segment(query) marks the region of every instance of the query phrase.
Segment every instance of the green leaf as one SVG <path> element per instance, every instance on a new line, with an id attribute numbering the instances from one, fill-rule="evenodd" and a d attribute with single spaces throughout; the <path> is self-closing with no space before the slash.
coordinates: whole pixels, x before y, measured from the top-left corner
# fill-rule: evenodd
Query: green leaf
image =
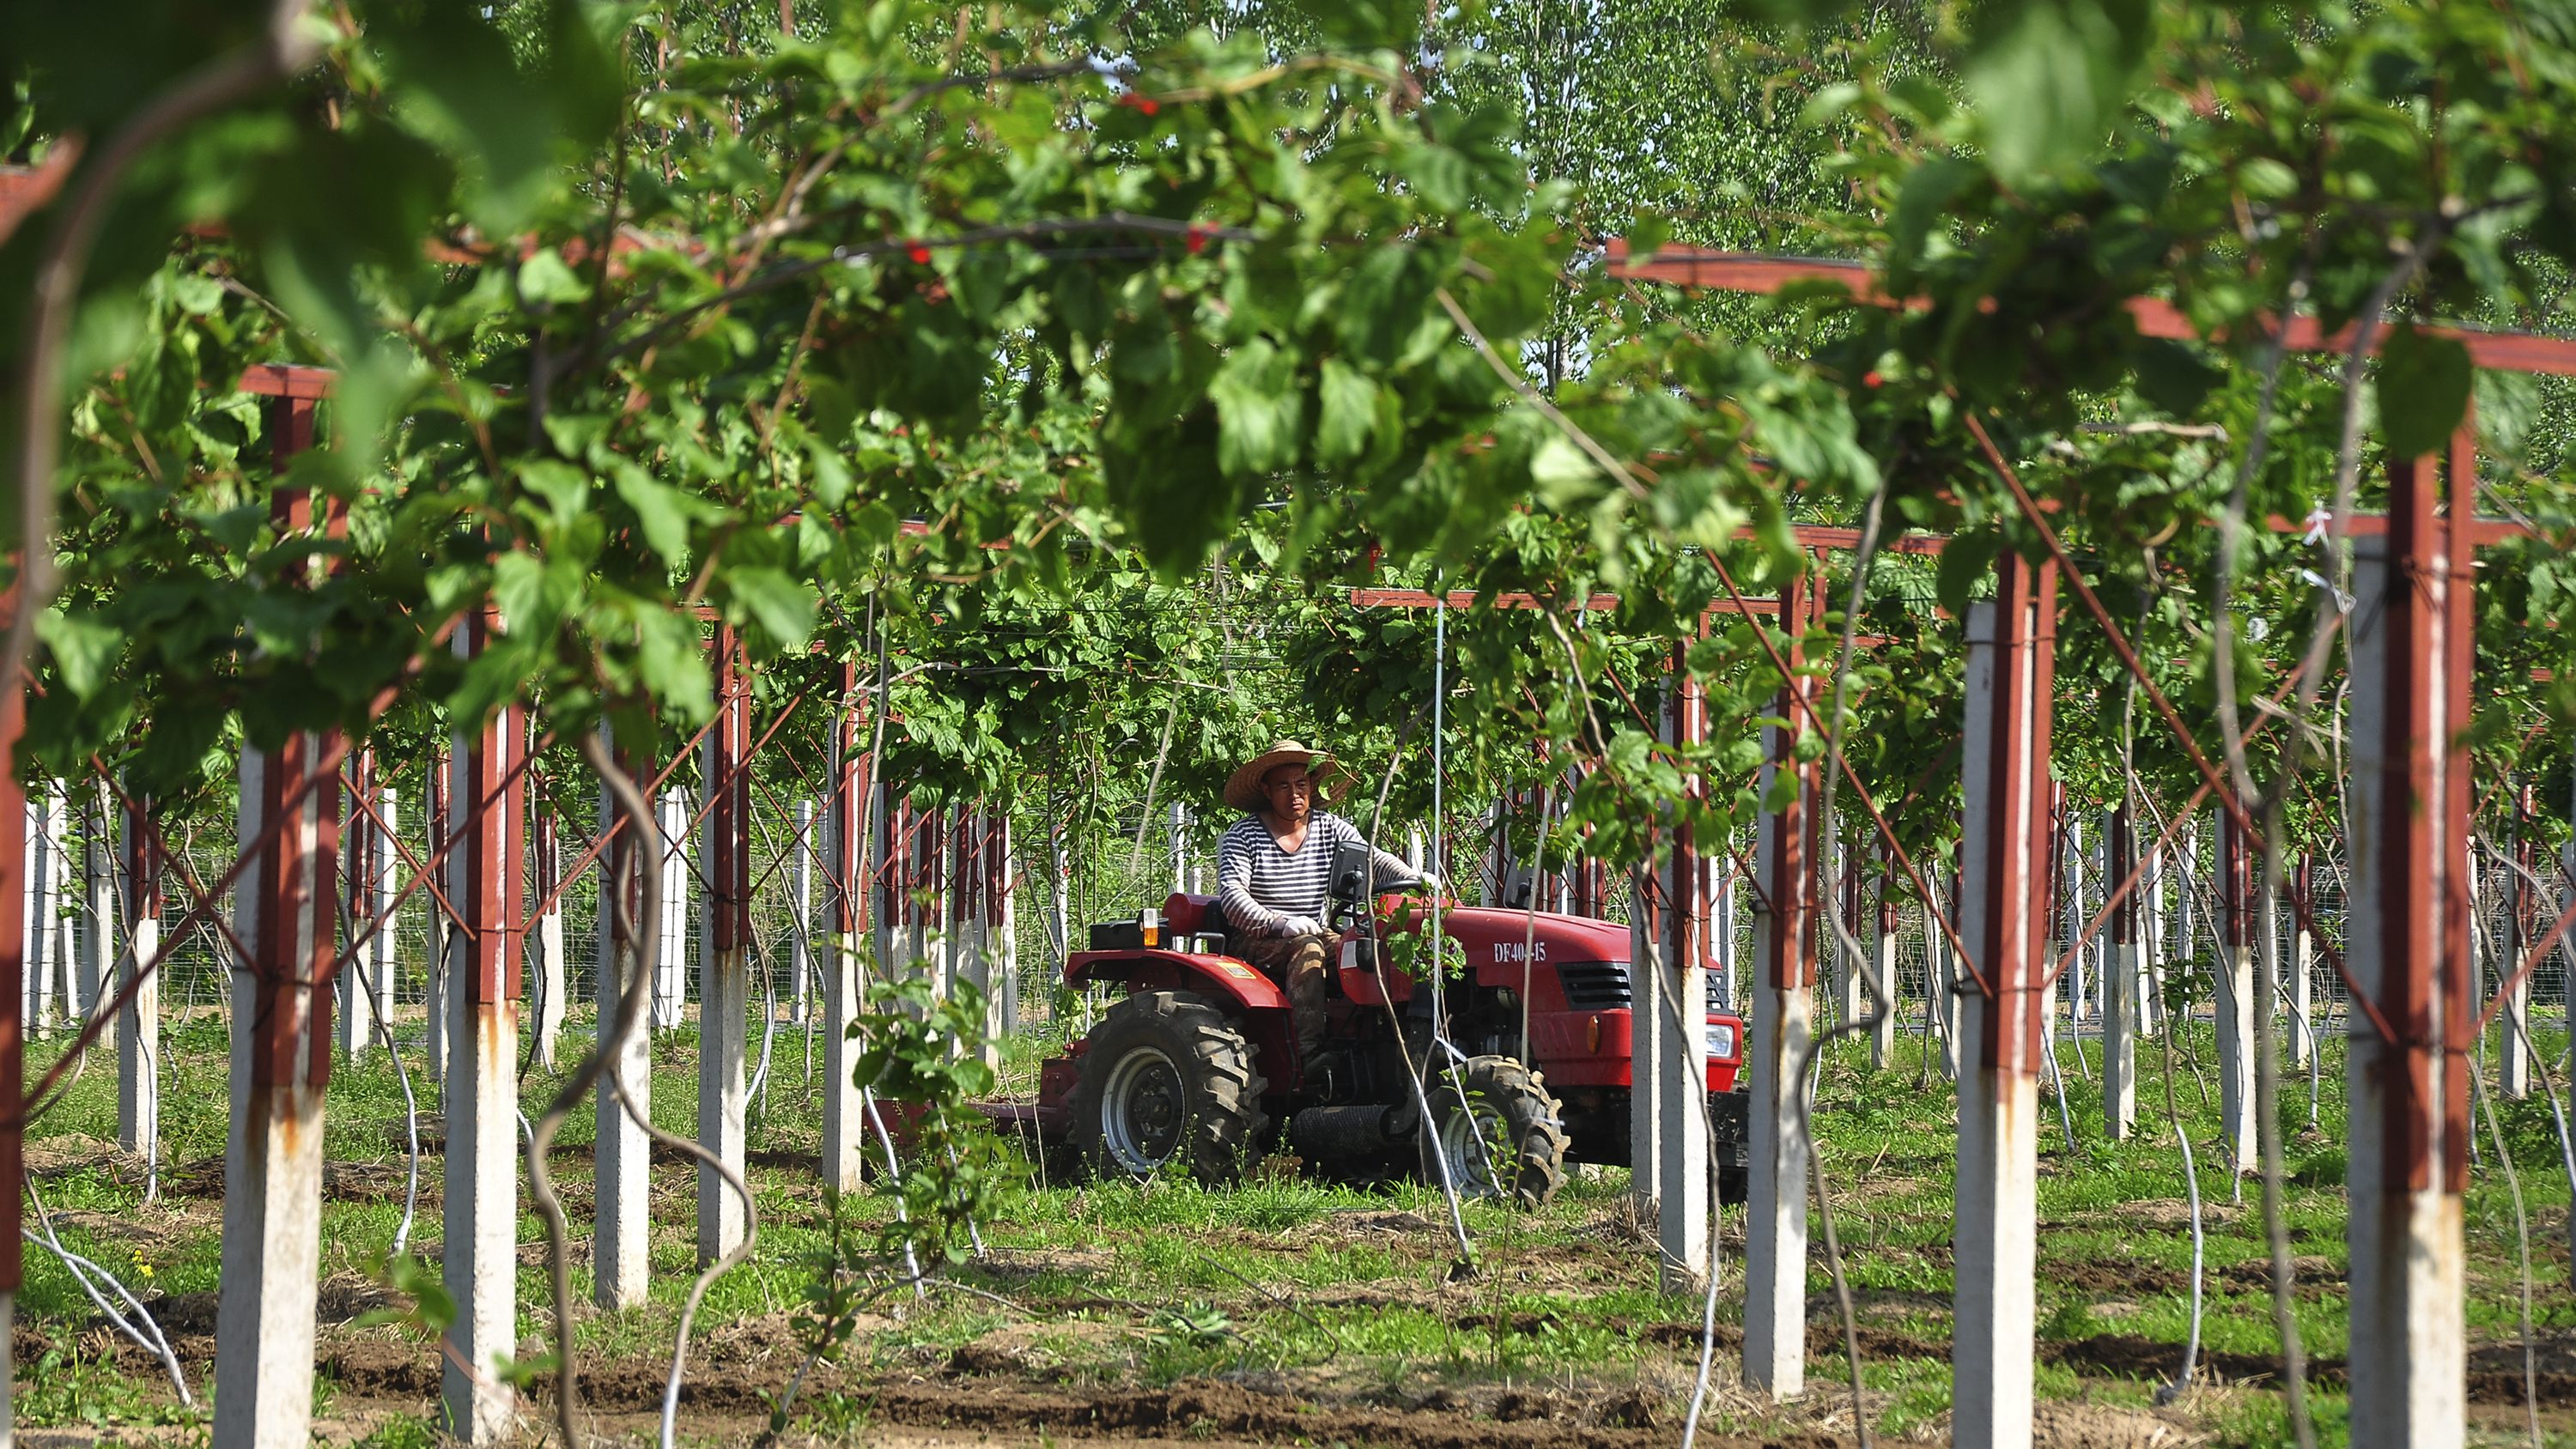
<path id="1" fill-rule="evenodd" d="M 2376 383 L 2383 444 L 2392 458 L 2409 460 L 2442 451 L 2464 417 L 2474 382 L 2474 367 L 2466 349 L 2458 340 L 2419 332 L 2409 320 L 2392 329 L 2383 348 Z"/>
<path id="2" fill-rule="evenodd" d="M 1964 618 L 1970 601 L 1980 585 L 1988 576 L 2000 542 L 1999 535 L 1991 531 L 1955 534 L 1939 556 L 1936 595 L 1941 607 L 1956 617 Z"/>
<path id="3" fill-rule="evenodd" d="M 1208 388 L 1220 420 L 1219 464 L 1226 473 L 1238 476 L 1264 474 L 1292 463 L 1298 453 L 1303 411 L 1302 396 L 1296 385 L 1293 361 L 1264 338 L 1255 338 L 1230 355 Z"/>
<path id="4" fill-rule="evenodd" d="M 1333 48 L 1357 51 L 1386 49 L 1409 50 L 1419 32 L 1424 9 L 1410 0 L 1296 0 L 1294 8 Z"/>
<path id="5" fill-rule="evenodd" d="M 723 570 L 719 576 L 732 595 L 783 649 L 800 649 L 810 640 L 816 619 L 816 604 L 812 591 L 797 584 L 785 571 L 773 567 L 735 567 Z"/>
<path id="6" fill-rule="evenodd" d="M 2143 399 L 2172 417 L 2185 418 L 2196 412 L 2207 395 L 2225 380 L 2225 371 L 2203 360 L 2196 346 L 2176 339 L 2142 338 L 2131 347 L 2137 392 Z"/>
<path id="7" fill-rule="evenodd" d="M 2153 37 L 2153 11 L 2149 0 L 2008 0 L 1986 8 L 1965 67 L 1966 86 L 1976 105 L 1996 173 L 2014 185 L 2098 153 L 2126 105 L 2136 73 Z"/>
<path id="8" fill-rule="evenodd" d="M 590 498 L 590 478 L 579 470 L 560 461 L 538 460 L 524 463 L 519 471 L 522 487 L 546 500 L 558 526 L 568 526 L 586 511 Z"/>
<path id="9" fill-rule="evenodd" d="M 685 566 L 689 553 L 690 500 L 678 490 L 656 480 L 639 468 L 627 466 L 616 471 L 615 482 L 619 496 L 635 513 L 648 546 L 674 570 Z"/>
<path id="10" fill-rule="evenodd" d="M 537 250 L 520 265 L 518 287 L 522 299 L 532 306 L 580 302 L 589 296 L 589 288 L 552 247 Z"/>
<path id="11" fill-rule="evenodd" d="M 1641 264 L 1653 258 L 1669 241 L 1671 229 L 1669 217 L 1665 213 L 1640 209 L 1635 214 L 1627 234 L 1632 264 Z"/>
<path id="12" fill-rule="evenodd" d="M 74 694 L 84 699 L 94 697 L 123 653 L 124 631 L 100 619 L 96 614 L 85 610 L 78 613 L 49 611 L 38 616 L 35 629 L 51 650 L 64 681 Z"/>
<path id="13" fill-rule="evenodd" d="M 1941 157 L 1917 166 L 1905 177 L 1891 224 L 1890 273 L 1906 274 L 1919 265 L 1926 238 L 1954 196 L 1978 178 L 1981 168 L 1971 161 L 1955 157 Z"/>
<path id="14" fill-rule="evenodd" d="M 1315 440 L 1316 461 L 1329 465 L 1359 457 L 1366 449 L 1373 429 L 1376 389 L 1369 377 L 1336 359 L 1328 359 L 1322 364 L 1319 388 L 1319 417 Z"/>

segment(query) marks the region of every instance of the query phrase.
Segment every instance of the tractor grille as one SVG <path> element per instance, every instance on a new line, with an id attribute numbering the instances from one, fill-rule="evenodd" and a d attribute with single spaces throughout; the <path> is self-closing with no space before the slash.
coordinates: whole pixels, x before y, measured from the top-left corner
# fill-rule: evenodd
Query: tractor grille
<path id="1" fill-rule="evenodd" d="M 1631 1006 L 1631 989 L 1627 964 L 1619 962 L 1574 962 L 1555 965 L 1569 1007 L 1576 1009 L 1593 1010 L 1625 1008 Z"/>

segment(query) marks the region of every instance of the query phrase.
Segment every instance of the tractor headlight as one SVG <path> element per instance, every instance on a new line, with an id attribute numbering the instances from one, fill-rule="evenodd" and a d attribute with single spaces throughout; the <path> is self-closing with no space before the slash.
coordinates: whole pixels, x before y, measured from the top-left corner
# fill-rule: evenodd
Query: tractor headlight
<path id="1" fill-rule="evenodd" d="M 1711 1021 L 1706 1024 L 1706 1056 L 1712 1059 L 1731 1060 L 1737 1056 L 1737 1029 L 1733 1023 Z"/>

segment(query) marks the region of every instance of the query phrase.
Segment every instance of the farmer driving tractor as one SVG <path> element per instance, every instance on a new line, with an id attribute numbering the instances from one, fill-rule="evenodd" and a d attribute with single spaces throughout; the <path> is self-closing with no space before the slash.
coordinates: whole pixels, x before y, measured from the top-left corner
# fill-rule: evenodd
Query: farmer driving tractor
<path id="1" fill-rule="evenodd" d="M 1300 1059 L 1311 1061 L 1323 1050 L 1327 1027 L 1326 980 L 1336 937 L 1326 924 L 1333 858 L 1343 845 L 1366 845 L 1364 837 L 1344 818 L 1315 808 L 1317 793 L 1335 769 L 1330 755 L 1285 739 L 1234 771 L 1223 790 L 1226 805 L 1249 813 L 1226 831 L 1219 846 L 1219 906 L 1227 925 L 1227 952 L 1272 976 L 1287 992 Z M 1375 851 L 1374 889 L 1437 888 L 1436 880 L 1383 849 Z"/>

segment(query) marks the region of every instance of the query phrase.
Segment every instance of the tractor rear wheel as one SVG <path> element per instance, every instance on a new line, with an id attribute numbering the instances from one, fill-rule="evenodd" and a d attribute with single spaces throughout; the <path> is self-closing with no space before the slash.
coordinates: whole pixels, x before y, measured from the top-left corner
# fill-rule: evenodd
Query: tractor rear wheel
<path id="1" fill-rule="evenodd" d="M 1268 1123 L 1259 1103 L 1267 1081 L 1252 1069 L 1253 1049 L 1222 1013 L 1200 995 L 1155 990 L 1133 994 L 1113 1005 L 1089 1039 L 1072 1099 L 1073 1132 L 1087 1168 L 1099 1178 L 1145 1178 L 1177 1161 L 1203 1186 L 1237 1181 Z"/>
<path id="2" fill-rule="evenodd" d="M 1526 1209 L 1545 1205 L 1562 1185 L 1568 1141 L 1558 1104 L 1537 1074 L 1511 1057 L 1478 1055 L 1434 1079 L 1428 1088 L 1433 1129 L 1422 1137 L 1422 1176 L 1436 1185 L 1442 1178 L 1436 1152 L 1446 1159 L 1449 1179 L 1465 1197 L 1507 1196 Z"/>

